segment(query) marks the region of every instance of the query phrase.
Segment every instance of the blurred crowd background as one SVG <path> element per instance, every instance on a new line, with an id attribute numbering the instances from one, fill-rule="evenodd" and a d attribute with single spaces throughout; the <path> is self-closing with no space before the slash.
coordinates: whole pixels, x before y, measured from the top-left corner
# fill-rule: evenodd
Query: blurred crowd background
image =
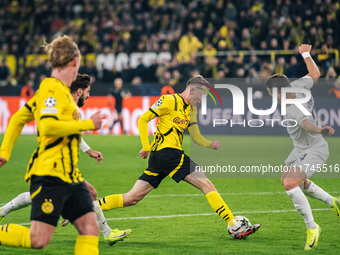
<path id="1" fill-rule="evenodd" d="M 50 42 L 53 38 L 65 34 L 71 35 L 78 45 L 83 56 L 80 72 L 90 74 L 96 87 L 92 93 L 106 95 L 116 78 L 122 78 L 124 88 L 134 95 L 155 95 L 182 91 L 188 78 L 195 73 L 199 73 L 208 78 L 244 78 L 251 81 L 260 78 L 264 79 L 275 73 L 284 73 L 290 78 L 297 78 L 307 73 L 302 57 L 297 54 L 297 46 L 304 42 L 313 45 L 312 55 L 320 69 L 322 78 L 330 79 L 333 83 L 340 75 L 339 62 L 340 36 L 340 2 L 336 0 L 186 0 L 167 1 L 163 0 L 136 0 L 132 1 L 106 0 L 0 0 L 0 96 L 10 95 L 14 96 L 32 94 L 39 86 L 40 81 L 50 74 L 51 69 L 41 46 L 44 41 Z M 126 55 L 128 60 L 117 65 L 118 56 Z M 143 58 L 143 53 L 156 53 L 150 58 Z M 133 65 L 130 58 L 134 53 L 136 57 Z"/>

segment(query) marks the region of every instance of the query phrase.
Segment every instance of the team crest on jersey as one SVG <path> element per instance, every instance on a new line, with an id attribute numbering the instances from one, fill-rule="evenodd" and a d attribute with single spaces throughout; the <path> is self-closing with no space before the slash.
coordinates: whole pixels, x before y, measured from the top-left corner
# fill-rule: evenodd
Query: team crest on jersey
<path id="1" fill-rule="evenodd" d="M 156 101 L 155 104 L 157 106 L 163 105 L 161 104 L 163 103 L 162 99 L 160 99 Z"/>
<path id="2" fill-rule="evenodd" d="M 45 101 L 45 106 L 50 107 L 52 107 L 56 105 L 57 103 L 56 99 L 53 97 L 48 97 Z"/>
<path id="3" fill-rule="evenodd" d="M 52 199 L 45 199 L 45 201 L 42 205 L 41 207 L 42 211 L 46 214 L 51 214 L 54 210 L 54 205 L 52 203 Z"/>
<path id="4" fill-rule="evenodd" d="M 80 114 L 78 110 L 75 110 L 72 115 L 73 119 L 77 121 L 80 119 Z"/>

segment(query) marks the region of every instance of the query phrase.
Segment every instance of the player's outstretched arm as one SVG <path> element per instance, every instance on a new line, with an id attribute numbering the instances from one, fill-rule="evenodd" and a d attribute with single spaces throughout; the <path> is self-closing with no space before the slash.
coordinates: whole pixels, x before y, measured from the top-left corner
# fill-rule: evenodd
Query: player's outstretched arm
<path id="1" fill-rule="evenodd" d="M 75 133 L 79 133 L 83 131 L 90 130 L 96 130 L 101 128 L 102 121 L 105 116 L 98 111 L 90 117 L 90 119 L 77 122 L 71 122 L 61 121 L 54 118 L 45 118 L 41 119 L 40 132 L 41 135 L 46 136 L 56 136 L 60 137 L 63 136 L 67 136 Z"/>
<path id="2" fill-rule="evenodd" d="M 143 147 L 139 154 L 144 159 L 146 159 L 150 151 L 151 146 L 150 145 L 148 137 L 148 122 L 155 118 L 157 116 L 149 110 L 143 114 L 139 119 L 138 122 L 138 126 L 141 142 Z"/>
<path id="3" fill-rule="evenodd" d="M 301 127 L 305 129 L 305 130 L 309 132 L 318 134 L 322 134 L 327 135 L 325 134 L 332 135 L 333 135 L 335 131 L 332 127 L 328 126 L 321 127 L 321 128 L 314 124 L 308 119 L 304 119 L 300 124 Z"/>
<path id="4" fill-rule="evenodd" d="M 1 147 L 0 152 L 0 167 L 6 163 L 9 159 L 14 145 L 22 130 L 25 124 L 33 120 L 34 118 L 33 114 L 29 108 L 30 108 L 28 105 L 23 107 L 14 114 L 11 118 L 4 136 Z M 33 102 L 34 99 L 31 99 L 30 102 Z"/>
<path id="5" fill-rule="evenodd" d="M 310 54 L 310 52 L 312 48 L 312 46 L 307 44 L 301 44 L 298 49 L 300 54 L 301 54 L 304 59 L 305 62 L 308 70 L 309 72 L 310 73 L 306 74 L 312 78 L 314 82 L 320 77 L 320 72 L 318 67 L 312 58 Z"/>

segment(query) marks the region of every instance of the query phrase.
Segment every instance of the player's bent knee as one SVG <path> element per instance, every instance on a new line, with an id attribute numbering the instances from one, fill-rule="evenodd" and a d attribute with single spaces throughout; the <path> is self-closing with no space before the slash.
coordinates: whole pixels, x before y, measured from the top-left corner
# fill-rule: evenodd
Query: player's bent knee
<path id="1" fill-rule="evenodd" d="M 36 249 L 42 249 L 50 242 L 50 238 L 34 236 L 31 235 L 31 248 Z"/>
<path id="2" fill-rule="evenodd" d="M 286 191 L 290 190 L 300 185 L 299 179 L 289 178 L 284 178 L 282 181 L 282 183 Z"/>

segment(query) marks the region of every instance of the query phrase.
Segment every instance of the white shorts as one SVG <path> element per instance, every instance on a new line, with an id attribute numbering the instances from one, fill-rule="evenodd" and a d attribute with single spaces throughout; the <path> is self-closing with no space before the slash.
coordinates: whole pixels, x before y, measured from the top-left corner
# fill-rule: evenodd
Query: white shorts
<path id="1" fill-rule="evenodd" d="M 293 150 L 285 161 L 285 162 L 287 166 L 294 166 L 298 167 L 303 170 L 306 174 L 307 178 L 311 177 L 316 170 L 322 167 L 322 166 L 326 161 L 327 160 L 329 155 L 328 145 L 329 144 L 325 143 L 320 146 L 315 146 L 310 149 L 301 150 L 301 149 L 294 148 Z"/>

